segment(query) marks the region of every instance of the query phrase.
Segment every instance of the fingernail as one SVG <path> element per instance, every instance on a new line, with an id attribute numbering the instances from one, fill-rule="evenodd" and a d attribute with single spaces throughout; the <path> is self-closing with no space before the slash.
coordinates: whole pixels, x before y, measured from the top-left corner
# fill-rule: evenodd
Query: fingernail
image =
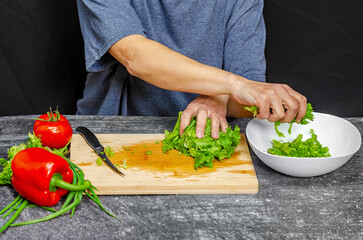
<path id="1" fill-rule="evenodd" d="M 218 134 L 219 136 L 218 132 L 212 132 L 212 138 L 217 139 L 219 137 Z"/>
<path id="2" fill-rule="evenodd" d="M 199 130 L 196 134 L 198 138 L 203 138 L 203 133 L 200 131 Z"/>

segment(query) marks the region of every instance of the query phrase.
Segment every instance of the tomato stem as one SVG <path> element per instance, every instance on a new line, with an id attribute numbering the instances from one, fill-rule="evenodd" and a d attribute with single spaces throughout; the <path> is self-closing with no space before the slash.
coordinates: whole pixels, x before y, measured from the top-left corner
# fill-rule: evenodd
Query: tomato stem
<path id="1" fill-rule="evenodd" d="M 47 112 L 48 118 L 48 120 L 43 119 L 39 118 L 34 118 L 32 119 L 41 121 L 50 122 L 55 122 L 60 121 L 60 114 L 58 109 L 58 105 L 56 109 L 53 113 L 53 111 L 51 107 L 49 107 L 50 111 Z"/>

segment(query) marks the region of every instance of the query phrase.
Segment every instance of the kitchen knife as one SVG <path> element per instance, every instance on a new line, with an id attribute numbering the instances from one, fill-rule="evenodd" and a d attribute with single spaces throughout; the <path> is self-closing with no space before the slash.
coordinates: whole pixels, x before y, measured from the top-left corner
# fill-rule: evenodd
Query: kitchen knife
<path id="1" fill-rule="evenodd" d="M 96 153 L 96 154 L 104 160 L 106 164 L 110 167 L 116 172 L 122 176 L 125 176 L 122 172 L 118 170 L 114 164 L 110 161 L 105 153 L 104 148 L 96 137 L 93 132 L 91 132 L 88 128 L 81 126 L 76 128 L 76 131 L 79 132 L 86 141 L 90 146 Z"/>

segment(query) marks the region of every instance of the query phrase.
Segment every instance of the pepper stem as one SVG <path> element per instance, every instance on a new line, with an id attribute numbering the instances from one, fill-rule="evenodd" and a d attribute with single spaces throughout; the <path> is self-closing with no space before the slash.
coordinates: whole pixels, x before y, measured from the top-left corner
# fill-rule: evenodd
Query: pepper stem
<path id="1" fill-rule="evenodd" d="M 79 191 L 83 191 L 90 188 L 91 187 L 91 183 L 89 180 L 85 180 L 82 185 L 76 185 L 66 182 L 62 180 L 62 175 L 58 173 L 55 173 L 51 179 L 49 189 L 52 191 L 56 191 L 57 188 L 60 188 L 65 189 L 69 191 L 73 191 L 77 192 Z"/>

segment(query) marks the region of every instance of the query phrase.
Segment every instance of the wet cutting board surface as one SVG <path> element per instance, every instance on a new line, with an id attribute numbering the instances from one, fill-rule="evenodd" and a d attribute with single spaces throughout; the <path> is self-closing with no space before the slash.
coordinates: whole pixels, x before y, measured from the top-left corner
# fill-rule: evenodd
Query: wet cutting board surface
<path id="1" fill-rule="evenodd" d="M 74 134 L 71 143 L 71 151 L 70 159 L 80 167 L 84 172 L 85 178 L 90 180 L 100 191 L 96 194 L 103 195 L 155 194 L 213 194 L 258 193 L 258 183 L 257 179 L 249 151 L 246 143 L 246 139 L 243 134 L 239 145 L 230 159 L 225 159 L 220 162 L 215 159 L 213 168 L 201 168 L 197 170 L 194 169 L 194 159 L 190 157 L 185 156 L 174 150 L 164 154 L 161 149 L 162 145 L 161 141 L 165 136 L 162 134 L 96 134 L 103 146 L 111 146 L 115 154 L 110 159 L 125 175 L 125 177 L 121 177 L 105 164 L 97 166 L 96 161 L 98 157 L 95 153 L 79 134 Z M 127 166 L 127 169 L 121 168 L 122 165 Z"/>

